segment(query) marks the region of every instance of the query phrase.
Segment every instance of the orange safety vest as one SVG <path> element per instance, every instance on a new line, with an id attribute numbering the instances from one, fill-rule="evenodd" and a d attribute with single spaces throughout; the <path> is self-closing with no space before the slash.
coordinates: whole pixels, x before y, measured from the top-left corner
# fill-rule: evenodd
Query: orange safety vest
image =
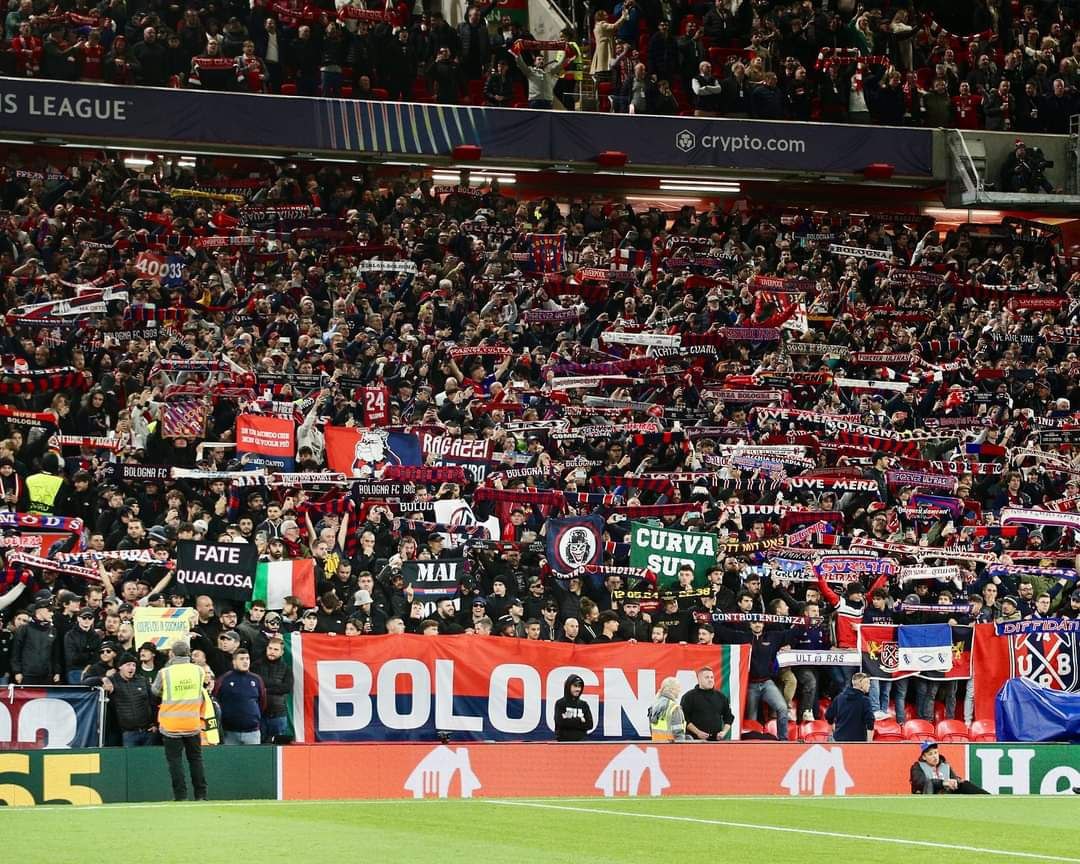
<path id="1" fill-rule="evenodd" d="M 203 726 L 203 671 L 201 667 L 189 662 L 165 667 L 161 673 L 163 677 L 162 700 L 158 717 L 159 727 L 163 733 L 182 736 L 201 733 Z"/>

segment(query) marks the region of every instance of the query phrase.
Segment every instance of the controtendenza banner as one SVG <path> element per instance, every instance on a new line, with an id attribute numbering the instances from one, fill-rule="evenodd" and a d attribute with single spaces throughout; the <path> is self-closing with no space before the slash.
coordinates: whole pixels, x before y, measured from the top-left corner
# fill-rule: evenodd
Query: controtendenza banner
<path id="1" fill-rule="evenodd" d="M 591 162 L 616 141 L 635 165 L 737 168 L 768 170 L 856 172 L 875 162 L 891 163 L 899 175 L 933 177 L 933 134 L 932 130 L 705 118 L 629 116 L 330 99 L 197 92 L 192 90 L 129 87 L 98 84 L 5 79 L 0 89 L 0 117 L 7 131 L 97 138 L 246 145 L 263 149 L 267 143 L 300 150 L 326 150 L 443 156 L 462 143 L 482 146 L 485 157 L 543 160 L 553 162 Z"/>
<path id="2" fill-rule="evenodd" d="M 584 698 L 590 705 L 596 725 L 589 736 L 594 740 L 649 739 L 648 710 L 664 677 L 677 676 L 684 692 L 696 685 L 695 671 L 707 665 L 716 673 L 717 687 L 729 697 L 736 718 L 744 712 L 749 646 L 597 645 L 590 646 L 495 639 L 433 639 L 409 634 L 346 639 L 327 635 L 293 633 L 289 639 L 294 678 L 292 717 L 297 742 L 432 741 L 443 731 L 457 740 L 553 740 L 555 702 L 563 696 L 566 677 L 577 674 L 585 680 Z M 741 733 L 737 719 L 732 736 Z"/>

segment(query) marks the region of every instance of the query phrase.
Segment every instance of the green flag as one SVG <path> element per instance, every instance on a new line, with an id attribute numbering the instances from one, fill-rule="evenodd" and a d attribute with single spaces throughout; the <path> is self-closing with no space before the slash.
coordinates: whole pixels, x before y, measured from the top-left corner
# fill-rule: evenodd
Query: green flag
<path id="1" fill-rule="evenodd" d="M 678 568 L 685 563 L 694 567 L 694 586 L 707 585 L 707 570 L 717 563 L 718 537 L 712 534 L 669 529 L 642 522 L 632 522 L 630 564 L 634 567 L 647 568 L 656 574 L 659 588 L 666 588 L 676 583 Z"/>

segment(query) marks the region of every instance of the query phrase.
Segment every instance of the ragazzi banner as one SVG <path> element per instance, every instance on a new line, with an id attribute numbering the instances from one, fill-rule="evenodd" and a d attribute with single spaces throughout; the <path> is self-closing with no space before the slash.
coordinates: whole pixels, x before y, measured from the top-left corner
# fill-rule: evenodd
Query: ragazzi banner
<path id="1" fill-rule="evenodd" d="M 293 723 L 297 742 L 407 741 L 434 740 L 439 732 L 447 732 L 457 740 L 554 740 L 554 703 L 563 696 L 567 677 L 576 674 L 585 680 L 584 700 L 590 705 L 595 724 L 590 736 L 593 740 L 644 739 L 650 735 L 647 714 L 664 677 L 677 676 L 684 692 L 696 685 L 696 670 L 709 665 L 716 675 L 717 687 L 729 697 L 735 718 L 743 717 L 749 646 L 568 645 L 486 637 L 430 638 L 408 634 L 345 639 L 328 635 L 293 633 L 290 645 L 294 676 Z M 731 735 L 739 736 L 738 719 Z"/>

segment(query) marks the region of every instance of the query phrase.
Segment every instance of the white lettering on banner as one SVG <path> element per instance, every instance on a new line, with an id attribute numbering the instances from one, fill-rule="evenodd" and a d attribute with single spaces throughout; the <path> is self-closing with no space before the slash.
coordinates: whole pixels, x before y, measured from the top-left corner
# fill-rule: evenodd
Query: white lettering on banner
<path id="1" fill-rule="evenodd" d="M 1006 789 L 1010 790 L 1012 795 L 1030 795 L 1030 765 L 1036 754 L 1035 749 L 1011 749 L 1007 751 L 1000 748 L 979 748 L 975 751 L 981 764 L 981 786 L 991 794 L 999 794 Z M 1012 774 L 1002 774 L 1000 761 L 1004 758 L 1008 758 L 1011 764 Z"/>
<path id="2" fill-rule="evenodd" d="M 317 660 L 317 728 L 324 733 L 346 733 L 364 729 L 376 719 L 389 729 L 404 730 L 425 727 L 433 709 L 436 728 L 450 732 L 482 732 L 486 717 L 454 712 L 455 660 L 436 659 L 434 676 L 423 662 L 404 658 L 386 662 L 374 673 L 368 664 L 351 660 Z M 658 687 L 655 669 L 637 669 L 636 682 L 632 685 L 623 669 L 605 668 L 600 679 L 594 670 L 578 667 L 553 668 L 544 681 L 537 670 L 528 664 L 500 664 L 493 669 L 488 684 L 486 719 L 494 731 L 511 735 L 527 735 L 543 725 L 554 732 L 554 703 L 564 695 L 565 680 L 571 675 L 580 675 L 588 688 L 600 688 L 600 692 L 582 694 L 606 738 L 649 735 L 647 713 Z M 675 676 L 686 691 L 697 681 L 694 670 L 679 670 Z M 398 696 L 408 696 L 411 707 L 406 714 L 399 711 Z M 374 702 L 371 697 L 373 681 L 377 687 Z M 634 731 L 624 730 L 624 717 Z"/>
<path id="3" fill-rule="evenodd" d="M 89 98 L 76 98 L 33 95 L 27 95 L 26 112 L 32 116 L 55 117 L 68 117 L 74 119 L 91 119 L 121 121 L 126 121 L 126 114 L 130 101 L 121 99 Z M 17 114 L 21 113 L 16 94 L 4 94 L 2 101 L 2 114 Z"/>
<path id="4" fill-rule="evenodd" d="M 6 705 L 0 701 L 0 749 L 7 749 L 13 743 L 32 745 L 37 741 L 40 732 L 44 731 L 46 743 L 44 749 L 70 749 L 77 733 L 78 721 L 76 712 L 72 705 L 65 700 L 49 698 L 36 698 L 20 704 L 16 728 L 13 730 L 12 718 Z"/>
<path id="5" fill-rule="evenodd" d="M 211 571 L 179 569 L 175 571 L 177 585 L 189 586 L 198 585 L 236 588 L 253 590 L 253 577 L 242 574 L 222 573 L 215 573 Z"/>
<path id="6" fill-rule="evenodd" d="M 240 564 L 240 548 L 217 545 L 204 545 L 200 544 L 195 546 L 194 555 L 195 559 L 218 563 Z"/>
<path id="7" fill-rule="evenodd" d="M 661 552 L 684 553 L 694 555 L 715 555 L 714 535 L 696 532 L 676 532 L 652 529 L 646 526 L 638 529 L 637 541 L 638 545 L 648 545 Z"/>

